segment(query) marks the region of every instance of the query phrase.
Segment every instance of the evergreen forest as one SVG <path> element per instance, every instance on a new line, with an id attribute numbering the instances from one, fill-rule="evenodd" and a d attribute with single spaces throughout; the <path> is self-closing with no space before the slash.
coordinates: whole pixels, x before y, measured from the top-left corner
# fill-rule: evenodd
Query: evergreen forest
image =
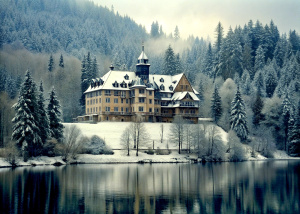
<path id="1" fill-rule="evenodd" d="M 92 1 L 79 0 L 0 0 L 0 143 L 3 147 L 10 139 L 16 128 L 12 120 L 15 116 L 13 105 L 24 105 L 17 100 L 26 89 L 24 79 L 42 83 L 40 90 L 51 94 L 55 90 L 55 97 L 60 101 L 62 121 L 69 122 L 82 113 L 84 103 L 82 93 L 93 78 L 101 76 L 109 70 L 109 66 L 113 64 L 116 70 L 126 70 L 135 71 L 135 66 L 143 42 L 151 66 L 149 71 L 153 74 L 175 74 L 184 72 L 198 93 L 201 101 L 200 116 L 213 118 L 215 123 L 227 131 L 234 130 L 241 141 L 249 144 L 268 157 L 272 149 L 282 149 L 293 155 L 300 155 L 300 39 L 299 33 L 292 29 L 285 33 L 279 31 L 275 23 L 271 20 L 267 23 L 250 20 L 242 26 L 234 26 L 224 30 L 221 19 L 215 28 L 215 36 L 212 40 L 191 36 L 186 39 L 180 38 L 180 26 L 176 26 L 173 33 L 166 34 L 157 20 L 153 20 L 151 31 L 147 32 L 144 26 L 139 25 L 128 16 L 122 16 L 112 8 L 97 6 Z M 39 97 L 33 105 L 49 105 L 49 100 Z M 38 94 L 36 86 L 32 86 L 36 92 Z M 35 123 L 32 127 L 34 133 Z"/>

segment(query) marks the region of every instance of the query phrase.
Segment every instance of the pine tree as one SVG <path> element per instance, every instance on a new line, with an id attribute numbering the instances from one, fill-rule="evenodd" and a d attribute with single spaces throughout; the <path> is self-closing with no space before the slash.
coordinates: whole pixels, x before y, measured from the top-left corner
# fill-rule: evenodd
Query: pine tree
<path id="1" fill-rule="evenodd" d="M 163 73 L 166 75 L 174 75 L 176 70 L 175 64 L 176 65 L 174 52 L 172 48 L 171 49 L 171 45 L 169 45 L 169 46 L 165 52 L 164 62 L 164 66 Z"/>
<path id="2" fill-rule="evenodd" d="M 48 67 L 48 71 L 51 72 L 54 70 L 54 60 L 52 55 L 51 53 L 49 60 Z"/>
<path id="3" fill-rule="evenodd" d="M 289 135 L 290 142 L 289 147 L 289 153 L 296 156 L 300 156 L 300 109 L 300 103 L 299 101 L 297 109 L 294 115 L 294 122 L 293 127 Z"/>
<path id="4" fill-rule="evenodd" d="M 238 137 L 243 141 L 247 140 L 248 132 L 247 120 L 244 102 L 242 98 L 241 94 L 238 87 L 236 94 L 231 104 L 231 112 L 230 121 L 231 129 L 235 131 Z"/>
<path id="5" fill-rule="evenodd" d="M 260 123 L 263 119 L 262 108 L 263 110 L 263 101 L 260 96 L 259 93 L 256 93 L 256 98 L 254 102 L 252 107 L 253 115 L 253 119 L 252 121 L 255 127 L 257 127 L 261 124 Z"/>
<path id="6" fill-rule="evenodd" d="M 180 34 L 177 24 L 174 31 L 174 39 L 176 40 L 180 39 Z"/>
<path id="7" fill-rule="evenodd" d="M 205 58 L 204 63 L 204 68 L 203 73 L 211 77 L 213 77 L 213 53 L 211 45 L 211 43 L 209 43 Z"/>
<path id="8" fill-rule="evenodd" d="M 89 85 L 88 81 L 87 80 L 87 76 L 86 61 L 86 57 L 84 56 L 81 66 L 81 93 L 82 95 L 80 101 L 80 105 L 82 109 L 82 113 L 84 112 L 85 108 L 85 96 L 84 92 L 88 89 Z"/>
<path id="9" fill-rule="evenodd" d="M 14 122 L 13 129 L 12 137 L 16 142 L 17 146 L 23 150 L 26 154 L 26 156 L 38 156 L 41 148 L 41 137 L 38 135 L 40 134 L 38 114 L 37 91 L 36 85 L 31 76 L 30 72 L 28 70 L 25 75 L 25 79 L 21 86 L 20 91 L 19 97 L 17 103 L 13 107 L 16 112 L 15 116 L 12 121 Z"/>
<path id="10" fill-rule="evenodd" d="M 266 68 L 265 80 L 266 92 L 267 97 L 272 97 L 275 90 L 277 86 L 278 81 L 276 72 L 272 64 L 270 66 L 269 64 Z"/>
<path id="11" fill-rule="evenodd" d="M 98 74 L 98 66 L 96 57 L 95 57 L 92 63 L 91 73 L 90 76 L 91 80 L 97 78 Z"/>
<path id="12" fill-rule="evenodd" d="M 289 128 L 289 123 L 291 115 L 292 109 L 292 107 L 288 93 L 286 92 L 285 96 L 282 103 L 282 116 L 283 120 L 282 121 L 282 125 L 284 132 L 285 136 L 284 137 L 284 145 L 285 151 L 289 152 L 288 151 L 288 138 L 289 132 L 288 134 Z"/>
<path id="13" fill-rule="evenodd" d="M 263 71 L 262 70 L 258 70 L 260 71 L 256 72 L 253 82 L 253 86 L 254 86 L 261 97 L 265 97 L 265 93 L 266 91 L 265 86 L 265 82 L 263 74 Z"/>
<path id="14" fill-rule="evenodd" d="M 176 53 L 175 62 L 175 74 L 178 74 L 183 72 L 183 69 L 179 53 L 177 55 Z"/>
<path id="15" fill-rule="evenodd" d="M 38 105 L 38 117 L 39 121 L 38 121 L 40 132 L 39 137 L 40 135 L 42 143 L 45 143 L 48 138 L 49 138 L 50 134 L 49 119 L 47 113 L 45 109 L 45 101 L 43 93 L 44 91 L 42 81 L 41 81 L 39 90 Z"/>
<path id="16" fill-rule="evenodd" d="M 256 51 L 255 62 L 254 69 L 256 73 L 258 70 L 264 69 L 263 68 L 265 65 L 265 55 L 264 50 L 262 46 L 259 46 Z M 255 73 L 253 75 L 252 73 L 252 78 L 254 77 Z M 250 75 L 251 77 L 251 74 Z"/>
<path id="17" fill-rule="evenodd" d="M 223 111 L 222 107 L 221 98 L 219 95 L 219 93 L 217 87 L 215 86 L 214 92 L 212 97 L 211 104 L 211 109 L 212 117 L 217 124 L 221 116 Z"/>
<path id="18" fill-rule="evenodd" d="M 59 62 L 59 66 L 62 68 L 64 68 L 64 64 L 63 55 L 61 54 Z"/>
<path id="19" fill-rule="evenodd" d="M 59 142 L 62 141 L 63 137 L 63 128 L 64 128 L 61 122 L 61 109 L 60 111 L 61 105 L 60 107 L 59 101 L 56 96 L 54 87 L 53 87 L 51 92 L 50 93 L 48 108 L 48 116 L 50 121 L 50 125 L 51 137 L 57 139 Z"/>
<path id="20" fill-rule="evenodd" d="M 215 30 L 216 34 L 216 41 L 214 45 L 217 53 L 218 52 L 222 49 L 221 48 L 223 37 L 223 27 L 221 23 L 222 22 L 219 22 Z"/>

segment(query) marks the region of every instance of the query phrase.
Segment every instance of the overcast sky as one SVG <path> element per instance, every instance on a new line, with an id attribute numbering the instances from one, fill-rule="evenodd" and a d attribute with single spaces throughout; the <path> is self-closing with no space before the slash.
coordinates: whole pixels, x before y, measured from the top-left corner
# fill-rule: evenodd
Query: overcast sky
<path id="1" fill-rule="evenodd" d="M 117 11 L 122 15 L 127 15 L 150 31 L 151 25 L 153 21 L 158 21 L 163 28 L 163 31 L 168 34 L 174 31 L 177 24 L 182 38 L 186 38 L 190 35 L 206 38 L 209 37 L 214 40 L 214 31 L 218 22 L 222 23 L 225 33 L 226 33 L 230 25 L 233 28 L 238 25 L 244 26 L 251 18 L 255 24 L 257 19 L 264 24 L 269 24 L 271 18 L 279 29 L 280 33 L 288 32 L 290 29 L 295 30 L 300 34 L 300 0 L 92 0 L 102 6 L 106 6 L 110 9 L 113 4 L 115 12 Z"/>

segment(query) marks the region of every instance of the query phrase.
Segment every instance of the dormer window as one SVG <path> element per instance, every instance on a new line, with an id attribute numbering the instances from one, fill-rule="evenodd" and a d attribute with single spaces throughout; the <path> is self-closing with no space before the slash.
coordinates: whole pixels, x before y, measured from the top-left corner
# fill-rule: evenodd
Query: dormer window
<path id="1" fill-rule="evenodd" d="M 177 80 L 175 80 L 171 83 L 176 84 Z"/>
<path id="2" fill-rule="evenodd" d="M 125 80 L 128 80 L 129 78 L 128 74 L 127 73 L 124 77 Z"/>
<path id="3" fill-rule="evenodd" d="M 162 78 L 161 77 L 160 82 L 164 82 L 164 79 Z"/>
<path id="4" fill-rule="evenodd" d="M 165 90 L 165 88 L 163 84 L 160 86 L 160 90 Z"/>
<path id="5" fill-rule="evenodd" d="M 170 91 L 173 91 L 173 86 L 171 84 L 169 87 Z"/>
<path id="6" fill-rule="evenodd" d="M 115 87 L 118 87 L 119 85 L 116 80 L 112 85 Z"/>
<path id="7" fill-rule="evenodd" d="M 123 81 L 120 85 L 121 88 L 126 88 L 127 86 L 127 85 L 124 80 Z"/>

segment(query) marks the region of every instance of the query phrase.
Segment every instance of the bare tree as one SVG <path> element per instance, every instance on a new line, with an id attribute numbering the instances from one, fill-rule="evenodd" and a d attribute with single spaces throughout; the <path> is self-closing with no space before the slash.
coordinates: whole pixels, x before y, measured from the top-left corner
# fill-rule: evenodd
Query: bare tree
<path id="1" fill-rule="evenodd" d="M 206 141 L 205 137 L 205 133 L 204 130 L 206 129 L 206 125 L 205 124 L 201 125 L 200 124 L 196 124 L 194 125 L 193 126 L 191 132 L 192 141 L 194 146 L 194 149 L 197 153 L 198 158 L 202 156 L 203 155 L 202 153 L 204 150 Z"/>
<path id="2" fill-rule="evenodd" d="M 62 156 L 64 161 L 68 161 L 71 159 L 76 159 L 78 154 L 86 143 L 87 143 L 87 137 L 83 136 L 81 131 L 76 125 L 66 126 L 64 133 L 64 136 L 62 148 Z"/>
<path id="3" fill-rule="evenodd" d="M 144 123 L 142 123 L 140 118 L 138 117 L 137 117 L 135 122 L 131 124 L 131 135 L 135 143 L 136 152 L 136 156 L 138 156 L 139 146 L 147 144 L 149 139 L 150 139 L 146 129 L 144 125 Z"/>
<path id="4" fill-rule="evenodd" d="M 221 137 L 220 132 L 215 125 L 210 125 L 207 129 L 206 136 L 207 134 L 208 145 L 206 153 L 207 158 L 214 161 L 220 161 L 225 159 L 225 155 L 226 149 L 224 145 Z"/>
<path id="5" fill-rule="evenodd" d="M 127 152 L 127 156 L 131 156 L 130 155 L 131 142 L 130 144 L 131 137 L 131 132 L 130 127 L 127 127 L 123 132 L 121 138 L 121 142 L 122 146 Z"/>
<path id="6" fill-rule="evenodd" d="M 161 143 L 163 143 L 163 138 L 164 134 L 163 136 L 164 132 L 164 127 L 162 123 L 160 126 L 160 135 Z"/>
<path id="7" fill-rule="evenodd" d="M 171 142 L 172 142 L 178 145 L 178 153 L 180 154 L 181 152 L 182 144 L 184 136 L 184 127 L 185 121 L 182 116 L 175 116 L 171 127 L 169 128 L 171 129 L 170 132 L 171 132 L 170 137 Z"/>

